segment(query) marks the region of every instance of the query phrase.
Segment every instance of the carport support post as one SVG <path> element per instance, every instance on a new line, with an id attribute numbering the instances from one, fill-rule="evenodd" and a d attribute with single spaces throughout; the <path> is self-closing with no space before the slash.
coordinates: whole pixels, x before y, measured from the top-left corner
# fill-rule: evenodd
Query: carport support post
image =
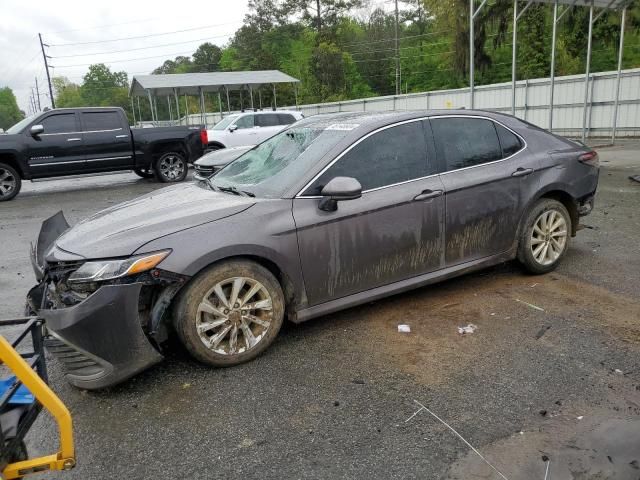
<path id="1" fill-rule="evenodd" d="M 469 7 L 469 72 L 470 94 L 470 108 L 473 109 L 475 104 L 474 103 L 474 67 L 475 59 L 474 44 L 475 34 L 474 27 L 475 17 L 486 3 L 488 0 L 483 0 L 478 9 L 474 9 L 475 0 L 470 0 Z"/>
<path id="2" fill-rule="evenodd" d="M 133 119 L 133 124 L 135 127 L 136 121 L 135 110 L 133 96 L 131 98 L 131 104 Z"/>
<path id="3" fill-rule="evenodd" d="M 259 109 L 262 110 L 262 101 L 261 88 L 258 88 L 259 104 Z"/>
<path id="4" fill-rule="evenodd" d="M 219 108 L 220 116 L 220 120 L 222 120 L 223 116 L 223 110 L 221 94 L 219 90 L 218 90 L 217 94 L 218 98 Z"/>
<path id="5" fill-rule="evenodd" d="M 274 105 L 274 111 L 277 110 L 277 102 L 276 85 L 274 84 L 272 84 L 273 89 Z"/>
<path id="6" fill-rule="evenodd" d="M 626 16 L 626 7 L 622 9 L 621 20 L 618 60 L 618 65 L 616 83 L 616 90 L 614 104 L 614 108 L 612 124 L 612 144 L 615 143 L 617 123 L 621 77 L 621 73 L 623 56 L 624 39 Z"/>
<path id="7" fill-rule="evenodd" d="M 298 109 L 298 99 L 297 84 L 295 83 L 293 83 L 294 93 L 295 101 L 295 105 L 297 111 Z"/>
<path id="8" fill-rule="evenodd" d="M 200 110 L 201 125 L 204 125 L 206 128 L 206 124 L 204 114 L 204 98 L 203 94 L 202 87 L 198 87 L 199 96 Z"/>
<path id="9" fill-rule="evenodd" d="M 186 93 L 184 94 L 185 104 L 185 125 L 189 126 L 189 117 L 188 98 Z"/>
<path id="10" fill-rule="evenodd" d="M 153 103 L 152 96 L 150 91 L 148 89 L 147 91 L 149 104 L 150 106 L 151 116 L 152 122 L 155 121 Z"/>
<path id="11" fill-rule="evenodd" d="M 228 89 L 226 85 L 224 87 L 226 92 L 227 108 L 228 113 L 230 114 L 231 112 L 230 98 Z"/>
<path id="12" fill-rule="evenodd" d="M 252 86 L 250 85 L 248 85 L 250 94 L 251 110 L 255 110 L 254 107 L 254 100 Z"/>
<path id="13" fill-rule="evenodd" d="M 180 119 L 180 114 L 179 101 L 177 91 L 174 87 L 173 90 L 173 92 L 175 100 L 176 111 L 176 115 L 179 122 Z"/>
<path id="14" fill-rule="evenodd" d="M 589 15 L 589 21 L 588 38 L 587 51 L 584 94 L 583 113 L 582 140 L 584 143 L 586 139 L 587 115 L 587 106 L 589 99 L 589 89 L 590 67 L 592 44 L 592 38 L 594 18 L 593 19 L 594 7 L 594 0 L 591 0 Z"/>
<path id="15" fill-rule="evenodd" d="M 167 101 L 169 114 L 169 119 L 172 123 L 173 119 L 172 110 L 171 106 L 171 102 L 169 96 L 166 97 Z"/>

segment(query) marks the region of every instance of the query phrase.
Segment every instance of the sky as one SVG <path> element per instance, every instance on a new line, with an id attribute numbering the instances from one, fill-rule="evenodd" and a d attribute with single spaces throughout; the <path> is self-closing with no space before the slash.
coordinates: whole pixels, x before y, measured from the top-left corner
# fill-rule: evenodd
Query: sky
<path id="1" fill-rule="evenodd" d="M 41 32 L 45 43 L 51 46 L 45 49 L 49 57 L 53 76 L 66 76 L 73 82 L 80 83 L 89 63 L 106 63 L 112 70 L 128 72 L 130 80 L 133 74 L 148 74 L 167 59 L 180 55 L 190 55 L 202 42 L 209 41 L 221 46 L 228 42 L 248 11 L 247 0 L 210 0 L 196 3 L 184 2 L 185 8 L 180 8 L 181 2 L 165 2 L 142 0 L 77 1 L 65 0 L 50 1 L 0 0 L 0 88 L 7 86 L 13 89 L 21 109 L 28 113 L 29 98 L 37 76 L 42 108 L 50 105 L 46 76 L 38 36 Z"/>

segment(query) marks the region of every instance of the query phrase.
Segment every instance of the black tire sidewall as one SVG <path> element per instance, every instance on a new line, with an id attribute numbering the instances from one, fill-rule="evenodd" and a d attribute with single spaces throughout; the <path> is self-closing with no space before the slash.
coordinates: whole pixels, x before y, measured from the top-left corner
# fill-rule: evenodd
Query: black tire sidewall
<path id="1" fill-rule="evenodd" d="M 16 181 L 16 185 L 12 193 L 4 196 L 0 196 L 0 202 L 7 201 L 11 200 L 17 196 L 21 189 L 21 179 L 20 175 L 15 168 L 8 164 L 0 162 L 0 169 L 5 169 L 9 171 L 14 177 Z"/>
<path id="2" fill-rule="evenodd" d="M 153 171 L 157 180 L 163 183 L 175 183 L 183 181 L 187 177 L 188 171 L 188 164 L 185 157 L 184 153 L 177 151 L 164 152 L 154 163 Z M 184 165 L 184 169 L 183 173 L 180 178 L 174 179 L 170 179 L 164 176 L 161 171 L 159 167 L 160 162 L 168 156 L 175 156 L 179 157 L 182 161 Z"/>
<path id="3" fill-rule="evenodd" d="M 572 222 L 570 214 L 564 205 L 559 201 L 552 199 L 541 199 L 530 209 L 520 238 L 518 250 L 518 258 L 528 272 L 532 274 L 543 274 L 555 270 L 562 260 L 569 249 L 572 229 Z M 560 256 L 550 265 L 540 265 L 535 259 L 531 250 L 531 241 L 533 228 L 536 221 L 542 213 L 552 210 L 557 210 L 564 218 L 567 225 L 567 236 L 564 249 Z"/>
<path id="4" fill-rule="evenodd" d="M 270 346 L 276 338 L 284 320 L 285 306 L 284 295 L 278 281 L 270 271 L 257 263 L 245 260 L 230 260 L 213 265 L 197 275 L 190 282 L 180 293 L 177 301 L 174 305 L 173 312 L 174 327 L 184 346 L 195 359 L 203 363 L 217 367 L 225 367 L 234 366 L 254 359 Z M 217 282 L 236 276 L 243 276 L 257 280 L 265 286 L 271 295 L 273 310 L 273 320 L 266 335 L 257 346 L 246 352 L 235 355 L 222 355 L 214 352 L 205 347 L 197 333 L 195 321 L 198 306 L 206 294 Z"/>

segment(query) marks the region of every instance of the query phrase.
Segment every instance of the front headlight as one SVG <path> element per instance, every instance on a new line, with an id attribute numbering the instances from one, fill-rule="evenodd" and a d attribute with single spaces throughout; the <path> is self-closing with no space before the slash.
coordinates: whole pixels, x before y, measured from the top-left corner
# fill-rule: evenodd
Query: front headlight
<path id="1" fill-rule="evenodd" d="M 171 249 L 151 254 L 143 254 L 124 259 L 93 261 L 86 262 L 77 270 L 69 276 L 68 282 L 73 283 L 83 283 L 104 281 L 140 273 L 153 269 L 163 260 L 168 256 L 171 251 Z"/>

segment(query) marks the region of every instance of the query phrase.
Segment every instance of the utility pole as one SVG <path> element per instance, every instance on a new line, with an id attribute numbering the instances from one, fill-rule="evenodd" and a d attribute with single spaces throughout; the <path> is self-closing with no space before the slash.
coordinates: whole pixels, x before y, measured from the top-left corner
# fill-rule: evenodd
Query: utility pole
<path id="1" fill-rule="evenodd" d="M 47 56 L 44 49 L 45 44 L 43 42 L 41 34 L 39 33 L 39 37 L 43 58 L 46 72 L 47 76 L 49 91 L 52 108 L 56 109 L 55 108 L 55 102 L 49 70 L 48 62 L 47 60 Z"/>
<path id="2" fill-rule="evenodd" d="M 399 19 L 398 0 L 395 0 L 395 43 L 396 65 L 395 83 L 396 89 L 396 95 L 399 95 L 401 93 L 400 70 L 399 44 L 399 39 L 398 35 L 399 27 Z"/>
<path id="3" fill-rule="evenodd" d="M 321 18 L 321 7 L 320 0 L 316 0 L 317 20 L 317 24 L 318 34 L 320 34 L 321 30 L 322 23 Z"/>
<path id="4" fill-rule="evenodd" d="M 36 95 L 38 110 L 41 111 L 40 93 L 39 92 L 38 78 L 36 76 L 35 79 L 36 91 Z"/>

